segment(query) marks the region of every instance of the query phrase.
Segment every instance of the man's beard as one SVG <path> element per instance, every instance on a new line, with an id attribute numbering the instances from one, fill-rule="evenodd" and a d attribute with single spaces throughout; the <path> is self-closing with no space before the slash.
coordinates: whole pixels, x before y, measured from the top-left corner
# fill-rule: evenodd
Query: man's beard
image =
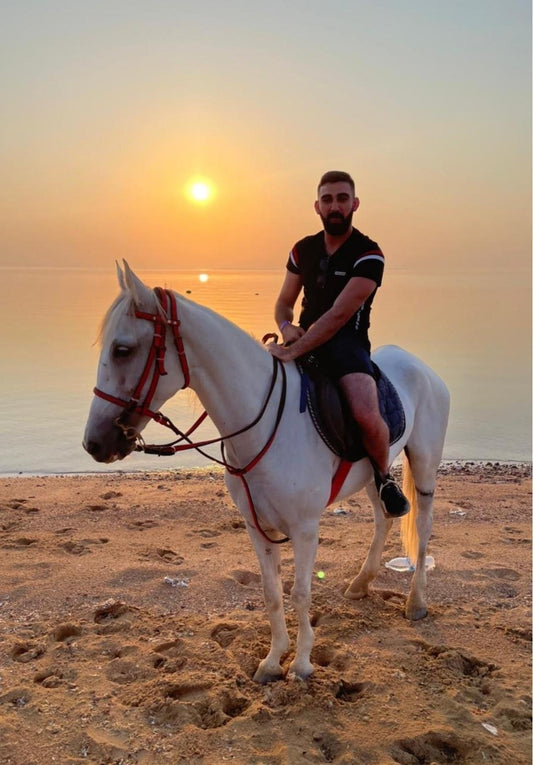
<path id="1" fill-rule="evenodd" d="M 349 230 L 352 224 L 353 210 L 344 219 L 340 213 L 331 213 L 325 218 L 321 215 L 321 219 L 326 233 L 333 236 L 342 236 Z"/>

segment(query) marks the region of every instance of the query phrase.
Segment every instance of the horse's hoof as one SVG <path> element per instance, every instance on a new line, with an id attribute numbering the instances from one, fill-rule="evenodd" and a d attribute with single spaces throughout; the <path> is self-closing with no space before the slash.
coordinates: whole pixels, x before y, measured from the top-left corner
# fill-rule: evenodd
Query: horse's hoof
<path id="1" fill-rule="evenodd" d="M 428 611 L 427 607 L 423 606 L 412 608 L 411 609 L 408 604 L 406 608 L 405 614 L 406 618 L 412 621 L 416 621 L 420 620 L 424 618 L 428 615 Z"/>
<path id="2" fill-rule="evenodd" d="M 279 681 L 284 678 L 283 672 L 280 666 L 273 668 L 269 668 L 262 666 L 261 662 L 253 677 L 254 681 L 260 684 L 266 684 Z"/>
<path id="3" fill-rule="evenodd" d="M 344 597 L 351 600 L 358 600 L 366 597 L 370 594 L 368 588 L 360 587 L 355 588 L 351 585 L 344 591 Z"/>
<path id="4" fill-rule="evenodd" d="M 295 660 L 290 666 L 288 676 L 294 676 L 302 680 L 306 679 L 313 673 L 314 669 L 313 665 L 309 661 L 297 663 Z"/>

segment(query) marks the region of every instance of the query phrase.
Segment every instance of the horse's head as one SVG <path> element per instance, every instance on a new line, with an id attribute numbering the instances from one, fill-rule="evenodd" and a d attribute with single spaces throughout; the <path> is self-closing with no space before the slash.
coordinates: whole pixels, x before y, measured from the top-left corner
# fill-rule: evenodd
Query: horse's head
<path id="1" fill-rule="evenodd" d="M 167 341 L 170 351 L 165 357 L 165 340 L 168 329 L 167 319 L 154 291 L 147 287 L 124 262 L 124 271 L 117 265 L 117 274 L 121 292 L 109 309 L 103 321 L 100 333 L 101 348 L 97 376 L 96 395 L 91 405 L 83 442 L 84 448 L 99 462 L 111 462 L 122 459 L 133 451 L 140 433 L 155 412 L 184 385 L 184 374 L 177 354 Z"/>

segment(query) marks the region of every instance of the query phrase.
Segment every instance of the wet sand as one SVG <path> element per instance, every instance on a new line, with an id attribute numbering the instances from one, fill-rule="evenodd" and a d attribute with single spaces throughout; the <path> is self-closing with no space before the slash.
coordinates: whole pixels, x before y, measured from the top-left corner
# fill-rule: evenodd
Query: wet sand
<path id="1" fill-rule="evenodd" d="M 437 565 L 428 575 L 429 617 L 414 624 L 402 616 L 410 575 L 382 567 L 371 597 L 353 603 L 341 595 L 364 559 L 373 531 L 372 513 L 365 494 L 356 495 L 324 512 L 316 568 L 326 575 L 313 581 L 314 675 L 305 681 L 290 678 L 264 687 L 251 681 L 258 662 L 267 652 L 269 635 L 257 563 L 242 521 L 223 485 L 222 472 L 209 470 L 135 474 L 0 478 L 0 762 L 13 765 L 96 763 L 160 765 L 183 763 L 277 765 L 305 763 L 432 765 L 447 763 L 529 763 L 531 759 L 531 476 L 529 465 L 467 464 L 443 465 L 439 475 L 433 536 L 429 550 Z M 285 592 L 292 585 L 292 551 L 287 545 L 282 552 Z M 387 544 L 384 561 L 402 554 L 397 523 Z M 295 619 L 286 595 L 289 629 L 294 639 Z"/>

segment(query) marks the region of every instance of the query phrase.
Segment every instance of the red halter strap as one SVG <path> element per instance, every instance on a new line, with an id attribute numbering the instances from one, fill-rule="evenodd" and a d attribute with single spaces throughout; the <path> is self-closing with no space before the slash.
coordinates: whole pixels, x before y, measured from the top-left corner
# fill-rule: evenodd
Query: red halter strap
<path id="1" fill-rule="evenodd" d="M 150 349 L 142 374 L 130 399 L 126 400 L 111 395 L 95 387 L 94 394 L 107 401 L 123 408 L 123 412 L 118 419 L 123 415 L 135 412 L 148 417 L 163 425 L 167 425 L 167 418 L 159 412 L 155 412 L 150 409 L 151 402 L 155 393 L 160 377 L 167 374 L 164 364 L 166 349 L 166 326 L 170 327 L 172 331 L 174 342 L 180 362 L 184 379 L 183 388 L 189 387 L 190 374 L 182 338 L 180 332 L 180 322 L 178 318 L 177 303 L 175 296 L 171 291 L 155 288 L 154 292 L 161 306 L 161 311 L 154 314 L 147 313 L 139 310 L 135 310 L 135 317 L 154 323 L 154 332 Z M 151 371 L 152 377 L 148 390 L 141 404 L 139 402 Z"/>

